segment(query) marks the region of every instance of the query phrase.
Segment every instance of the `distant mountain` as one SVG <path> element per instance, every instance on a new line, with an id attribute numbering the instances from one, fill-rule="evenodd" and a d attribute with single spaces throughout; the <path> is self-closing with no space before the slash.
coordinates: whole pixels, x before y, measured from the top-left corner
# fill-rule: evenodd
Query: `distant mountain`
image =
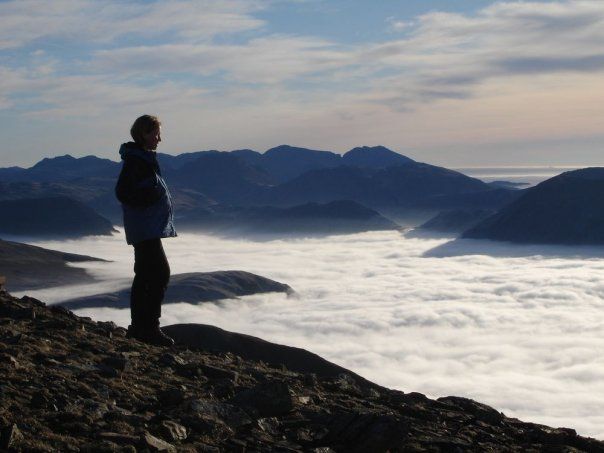
<path id="1" fill-rule="evenodd" d="M 26 171 L 26 169 L 20 167 L 14 166 L 15 167 L 0 168 L 0 181 L 6 181 L 19 180 Z"/>
<path id="2" fill-rule="evenodd" d="M 89 235 L 109 235 L 115 231 L 110 221 L 100 216 L 91 208 L 78 201 L 65 197 L 53 197 L 49 198 L 38 198 L 0 201 L 0 233 L 15 235 L 28 235 L 48 237 L 79 237 Z"/>
<path id="3" fill-rule="evenodd" d="M 69 155 L 65 155 L 51 158 L 45 158 L 30 168 L 17 172 L 12 175 L 3 175 L 0 172 L 0 179 L 6 181 L 13 181 L 17 180 L 24 181 L 51 182 L 64 181 L 81 178 L 113 178 L 117 177 L 120 167 L 119 163 L 113 161 L 108 159 L 102 159 L 92 155 L 80 158 L 75 158 Z"/>
<path id="4" fill-rule="evenodd" d="M 421 200 L 419 204 L 422 208 L 438 211 L 445 209 L 489 209 L 496 210 L 508 204 L 522 196 L 523 191 L 514 189 L 492 189 L 490 188 L 486 190 L 466 192 L 448 193 L 435 193 Z"/>
<path id="5" fill-rule="evenodd" d="M 213 271 L 215 272 L 178 274 L 171 276 L 170 283 L 163 304 L 185 302 L 195 304 L 203 302 L 210 302 L 225 299 L 232 299 L 241 296 L 271 292 L 293 293 L 292 288 L 287 285 L 258 275 L 243 271 Z M 101 294 L 72 299 L 57 304 L 70 309 L 93 308 L 128 308 L 130 304 L 130 287 L 113 293 Z"/>
<path id="6" fill-rule="evenodd" d="M 491 186 L 495 188 L 516 189 L 520 189 L 522 188 L 530 185 L 530 183 L 526 182 L 519 182 L 505 181 L 501 180 L 503 181 L 494 181 L 487 183 Z"/>
<path id="7" fill-rule="evenodd" d="M 307 202 L 328 202 L 344 199 L 353 200 L 372 208 L 388 206 L 445 208 L 456 207 L 451 198 L 492 191 L 491 187 L 479 180 L 448 169 L 415 162 L 410 162 L 405 165 L 376 169 L 342 166 L 333 168 L 311 171 L 280 185 L 271 188 L 264 193 L 264 198 L 260 199 L 257 204 L 265 204 L 277 206 L 290 206 Z M 445 195 L 449 200 L 439 205 L 433 198 Z"/>
<path id="8" fill-rule="evenodd" d="M 273 182 L 271 176 L 262 169 L 248 164 L 238 156 L 227 153 L 214 152 L 216 153 L 205 153 L 178 170 L 167 173 L 169 186 L 184 189 L 192 189 L 198 191 L 215 200 L 226 203 L 236 203 L 244 196 L 252 196 Z"/>
<path id="9" fill-rule="evenodd" d="M 230 151 L 231 154 L 236 156 L 240 158 L 252 166 L 263 167 L 262 163 L 264 158 L 264 155 L 256 151 L 248 149 L 242 149 L 240 150 L 236 150 Z"/>
<path id="10" fill-rule="evenodd" d="M 376 189 L 371 183 L 370 174 L 366 169 L 351 167 L 340 166 L 333 168 L 321 169 L 309 171 L 291 180 L 271 188 L 264 192 L 264 197 L 256 200 L 250 197 L 245 198 L 249 204 L 255 204 L 281 206 L 293 206 L 310 202 L 323 203 L 344 199 L 355 200 L 363 200 Z"/>
<path id="11" fill-rule="evenodd" d="M 348 200 L 338 200 L 326 204 L 310 203 L 283 209 L 274 207 L 251 208 L 248 213 L 248 227 L 255 231 L 282 233 L 349 233 L 365 231 L 390 230 L 397 229 L 398 225 L 375 211 L 356 202 Z"/>
<path id="12" fill-rule="evenodd" d="M 207 221 L 219 210 L 221 214 L 233 207 L 246 208 L 268 206 L 288 208 L 309 203 L 329 203 L 340 200 L 351 200 L 373 209 L 396 214 L 397 219 L 404 218 L 412 211 L 424 211 L 420 217 L 424 219 L 443 209 L 470 208 L 497 209 L 519 196 L 516 190 L 497 189 L 476 179 L 448 169 L 418 162 L 381 146 L 365 146 L 352 149 L 342 156 L 330 152 L 283 145 L 270 149 L 262 154 L 247 148 L 230 152 L 202 151 L 174 155 L 158 154 L 163 174 L 171 190 L 176 207 L 176 215 L 187 222 L 192 219 Z M 102 215 L 117 223 L 121 222 L 121 209 L 112 192 L 122 163 L 89 156 L 77 159 L 67 155 L 41 161 L 29 169 L 12 168 L 0 170 L 0 200 L 65 196 L 86 204 Z"/>
<path id="13" fill-rule="evenodd" d="M 338 166 L 342 164 L 340 155 L 332 152 L 314 150 L 286 145 L 282 145 L 267 150 L 263 155 L 259 164 L 280 183 L 289 180 L 306 172 L 321 168 L 330 168 Z"/>
<path id="14" fill-rule="evenodd" d="M 88 283 L 95 280 L 84 269 L 68 266 L 68 263 L 91 261 L 104 261 L 97 258 L 61 252 L 21 243 L 0 240 L 0 274 L 7 278 L 6 287 L 12 291 L 19 291 L 59 286 L 78 283 Z"/>
<path id="15" fill-rule="evenodd" d="M 402 165 L 413 162 L 413 160 L 407 157 L 392 151 L 383 146 L 375 146 L 373 147 L 365 146 L 353 148 L 342 156 L 342 164 L 351 166 L 377 168 L 382 168 Z"/>
<path id="16" fill-rule="evenodd" d="M 365 231 L 390 230 L 400 228 L 397 224 L 386 218 L 374 210 L 365 207 L 356 202 L 341 200 L 325 204 L 309 203 L 288 208 L 281 208 L 270 206 L 242 208 L 223 206 L 214 206 L 202 212 L 193 211 L 179 219 L 179 225 L 184 229 L 198 229 L 226 233 L 252 233 L 291 234 L 309 233 L 322 234 L 349 233 Z"/>
<path id="17" fill-rule="evenodd" d="M 521 197 L 463 234 L 467 238 L 479 238 L 526 243 L 577 244 L 604 244 L 604 168 L 587 168 L 567 172 L 552 178 L 524 191 Z"/>

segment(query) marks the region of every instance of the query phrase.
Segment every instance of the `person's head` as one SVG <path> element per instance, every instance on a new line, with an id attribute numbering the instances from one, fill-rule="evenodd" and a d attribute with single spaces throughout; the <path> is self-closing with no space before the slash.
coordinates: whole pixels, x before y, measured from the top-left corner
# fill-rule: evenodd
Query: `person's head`
<path id="1" fill-rule="evenodd" d="M 130 132 L 134 142 L 142 148 L 151 151 L 157 149 L 158 144 L 161 140 L 161 123 L 156 116 L 148 115 L 143 115 L 136 119 L 131 128 Z"/>

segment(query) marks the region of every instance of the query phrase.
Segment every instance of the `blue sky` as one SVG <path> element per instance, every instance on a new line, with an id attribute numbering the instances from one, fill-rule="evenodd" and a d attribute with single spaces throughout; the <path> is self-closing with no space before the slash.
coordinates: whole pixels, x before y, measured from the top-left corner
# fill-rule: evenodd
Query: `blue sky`
<path id="1" fill-rule="evenodd" d="M 447 166 L 536 165 L 601 165 L 604 81 L 604 2 L 597 0 L 523 1 L 450 0 L 446 1 L 210 0 L 127 1 L 123 0 L 0 1 L 0 133 L 3 138 L 0 166 L 29 166 L 45 156 L 94 154 L 115 159 L 117 146 L 128 138 L 129 125 L 141 113 L 159 114 L 164 124 L 162 151 L 174 154 L 196 150 L 249 148 L 261 151 L 285 143 L 342 153 L 355 146 L 380 144 L 419 160 Z"/>

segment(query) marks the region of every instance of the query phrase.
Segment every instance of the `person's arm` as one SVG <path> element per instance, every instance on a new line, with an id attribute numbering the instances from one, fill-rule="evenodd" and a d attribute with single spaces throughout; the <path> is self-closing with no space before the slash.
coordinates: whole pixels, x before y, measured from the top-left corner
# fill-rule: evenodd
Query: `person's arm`
<path id="1" fill-rule="evenodd" d="M 159 200 L 163 194 L 162 189 L 152 168 L 144 162 L 137 158 L 129 158 L 124 161 L 115 189 L 116 196 L 121 203 L 135 207 L 146 207 L 150 206 Z"/>

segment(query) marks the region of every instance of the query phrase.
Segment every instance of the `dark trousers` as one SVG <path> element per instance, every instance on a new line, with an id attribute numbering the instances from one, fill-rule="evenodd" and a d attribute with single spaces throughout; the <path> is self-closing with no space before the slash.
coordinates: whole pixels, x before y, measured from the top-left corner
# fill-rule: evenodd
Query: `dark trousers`
<path id="1" fill-rule="evenodd" d="M 142 241 L 134 245 L 135 257 L 134 271 L 135 275 L 131 291 L 131 317 L 133 326 L 145 328 L 159 326 L 159 319 L 161 315 L 161 306 L 170 277 L 170 268 L 160 238 Z"/>

